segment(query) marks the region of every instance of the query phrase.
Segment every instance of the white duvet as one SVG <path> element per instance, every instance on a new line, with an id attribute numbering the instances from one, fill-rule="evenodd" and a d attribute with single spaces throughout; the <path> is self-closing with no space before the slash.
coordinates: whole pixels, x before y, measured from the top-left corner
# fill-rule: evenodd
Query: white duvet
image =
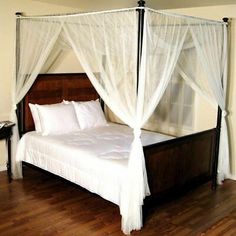
<path id="1" fill-rule="evenodd" d="M 43 136 L 34 132 L 29 132 L 22 137 L 18 145 L 17 156 L 17 161 L 24 161 L 60 176 L 85 188 L 120 206 L 120 199 L 122 188 L 122 184 L 126 179 L 128 167 L 128 159 L 131 143 L 133 139 L 132 129 L 124 125 L 110 124 L 107 126 L 84 130 L 77 132 L 60 135 L 55 135 Z M 143 131 L 141 139 L 144 146 L 173 138 L 172 137 L 152 132 Z"/>

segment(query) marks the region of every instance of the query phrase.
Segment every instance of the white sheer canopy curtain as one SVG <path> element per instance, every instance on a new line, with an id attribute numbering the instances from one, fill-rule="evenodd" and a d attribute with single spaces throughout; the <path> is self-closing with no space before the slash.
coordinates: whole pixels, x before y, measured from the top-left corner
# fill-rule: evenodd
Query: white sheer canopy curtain
<path id="1" fill-rule="evenodd" d="M 200 71 L 199 59 L 197 55 L 196 49 L 193 43 L 192 41 L 192 47 L 188 48 L 184 48 L 181 53 L 176 67 L 177 72 L 179 73 L 184 80 L 186 84 L 187 84 L 197 93 L 202 97 L 206 99 L 213 107 L 217 107 L 217 103 L 214 97 L 214 95 L 210 89 L 209 84 L 204 73 L 204 76 L 201 70 Z M 191 42 L 192 38 L 191 36 Z"/>
<path id="2" fill-rule="evenodd" d="M 141 129 L 154 110 L 165 90 L 171 77 L 182 47 L 188 27 L 180 27 L 185 21 L 180 18 L 167 16 L 162 14 L 145 11 L 144 27 L 143 50 L 139 74 L 138 89 L 137 93 L 137 59 L 138 19 L 136 10 L 129 11 L 87 15 L 83 15 L 72 18 L 65 25 L 65 32 L 73 48 L 85 71 L 96 89 L 105 102 L 116 115 L 127 124 L 134 129 L 134 139 L 131 146 L 126 184 L 123 186 L 120 203 L 120 210 L 122 217 L 122 229 L 124 233 L 128 234 L 133 230 L 142 228 L 142 211 L 143 199 L 150 193 L 148 185 L 142 144 L 140 139 Z"/>
<path id="3" fill-rule="evenodd" d="M 230 174 L 229 155 L 229 150 L 228 133 L 226 119 L 227 114 L 226 107 L 227 67 L 227 25 L 224 23 L 206 22 L 198 20 L 192 20 L 191 25 L 191 31 L 195 47 L 202 66 L 206 74 L 209 85 L 214 95 L 215 100 L 220 107 L 222 111 L 222 117 L 220 137 L 219 155 L 218 162 L 218 173 L 217 177 L 218 183 L 220 185 L 225 178 L 229 178 Z"/>
<path id="4" fill-rule="evenodd" d="M 65 32 L 80 62 L 92 83 L 104 101 L 115 114 L 125 123 L 134 129 L 134 139 L 131 145 L 128 169 L 126 180 L 123 186 L 120 201 L 120 212 L 122 216 L 122 229 L 124 233 L 129 234 L 131 230 L 140 229 L 142 226 L 142 211 L 143 199 L 149 194 L 143 150 L 140 138 L 141 132 L 141 123 L 138 114 L 138 107 L 137 102 L 139 99 L 140 94 L 137 95 L 137 50 L 138 28 L 138 17 L 136 9 L 109 13 L 81 15 L 70 19 L 65 25 Z"/>
<path id="5" fill-rule="evenodd" d="M 61 16 L 26 18 L 20 19 L 18 62 L 16 70 L 16 88 L 14 96 L 14 107 L 25 95 L 30 88 L 48 58 L 49 54 L 55 50 L 53 58 L 57 56 L 60 51 L 59 41 L 65 46 L 71 46 L 82 66 L 98 93 L 111 110 L 125 123 L 133 128 L 134 138 L 130 148 L 130 152 L 127 175 L 122 186 L 119 205 L 122 218 L 122 231 L 128 235 L 132 230 L 139 230 L 142 226 L 142 207 L 144 198 L 150 194 L 147 178 L 144 155 L 141 140 L 141 129 L 152 114 L 164 93 L 171 78 L 187 36 L 191 34 L 193 42 L 209 80 L 209 84 L 215 96 L 217 102 L 223 110 L 222 128 L 220 148 L 219 171 L 219 178 L 220 182 L 228 173 L 228 147 L 227 130 L 225 116 L 225 91 L 226 85 L 221 83 L 222 77 L 226 78 L 226 27 L 218 23 L 212 24 L 201 21 L 155 11 L 150 9 L 145 9 L 141 62 L 137 73 L 138 23 L 138 9 L 124 9 L 115 11 Z M 13 171 L 14 177 L 21 177 L 20 163 L 13 159 Z M 18 135 L 14 131 L 14 141 Z M 195 84 L 195 88 L 199 89 L 199 84 Z M 224 46 L 222 51 L 222 43 Z"/>
<path id="6" fill-rule="evenodd" d="M 146 40 L 144 40 L 144 53 L 141 67 L 141 71 L 139 91 L 140 96 L 142 95 L 143 99 L 142 116 L 142 127 L 152 114 L 160 101 L 171 79 L 174 70 L 182 49 L 188 30 L 188 25 L 186 19 L 157 12 L 150 10 L 146 11 Z"/>
<path id="7" fill-rule="evenodd" d="M 17 56 L 18 61 L 16 71 L 16 79 L 15 90 L 13 96 L 14 104 L 12 114 L 12 119 L 16 124 L 17 122 L 15 113 L 16 105 L 21 101 L 32 85 L 44 64 L 48 57 L 61 31 L 62 27 L 62 23 L 59 21 L 50 21 L 46 19 L 42 20 L 32 19 L 17 19 L 19 22 L 18 41 L 19 45 L 17 45 Z M 12 160 L 12 169 L 13 177 L 16 178 L 22 177 L 21 164 L 16 160 Z M 15 158 L 16 147 L 18 138 L 18 130 L 16 125 L 13 134 L 13 158 Z"/>

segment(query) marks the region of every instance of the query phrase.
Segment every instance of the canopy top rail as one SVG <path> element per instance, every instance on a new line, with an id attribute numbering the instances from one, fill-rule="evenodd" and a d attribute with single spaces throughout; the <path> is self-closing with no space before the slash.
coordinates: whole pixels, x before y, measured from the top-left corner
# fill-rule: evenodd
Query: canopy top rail
<path id="1" fill-rule="evenodd" d="M 155 13 L 177 17 L 185 19 L 190 19 L 204 21 L 207 23 L 212 24 L 228 24 L 228 21 L 221 21 L 206 19 L 198 17 L 191 16 L 174 13 L 162 10 L 157 10 L 146 7 L 145 6 L 145 1 L 143 0 L 139 0 L 138 3 L 138 7 L 120 9 L 108 10 L 103 11 L 87 12 L 68 13 L 58 14 L 47 15 L 35 16 L 26 16 L 22 13 L 20 12 L 16 12 L 15 14 L 18 19 L 36 19 L 40 20 L 54 18 L 54 19 L 72 17 L 87 15 L 99 14 L 114 13 L 127 11 L 140 10 L 138 9 L 148 10 Z M 223 18 L 226 19 L 228 18 Z"/>
<path id="2" fill-rule="evenodd" d="M 53 19 L 60 18 L 73 17 L 85 15 L 101 14 L 110 13 L 122 12 L 127 11 L 131 11 L 139 9 L 143 9 L 145 7 L 132 7 L 134 8 L 129 8 L 117 9 L 111 10 L 97 11 L 85 12 L 67 13 L 57 14 L 45 15 L 27 16 L 26 16 L 22 13 L 16 12 L 18 13 L 15 13 L 16 16 L 22 19 L 38 19 L 55 18 Z"/>
<path id="3" fill-rule="evenodd" d="M 228 20 L 225 21 L 208 19 L 199 17 L 192 16 L 181 14 L 171 12 L 164 10 L 156 10 L 151 8 L 145 7 L 145 9 L 148 9 L 150 11 L 161 14 L 166 15 L 182 18 L 189 19 L 204 21 L 208 23 L 222 24 L 226 24 L 226 25 L 228 24 Z M 224 18 L 222 19 L 229 19 L 226 17 Z"/>

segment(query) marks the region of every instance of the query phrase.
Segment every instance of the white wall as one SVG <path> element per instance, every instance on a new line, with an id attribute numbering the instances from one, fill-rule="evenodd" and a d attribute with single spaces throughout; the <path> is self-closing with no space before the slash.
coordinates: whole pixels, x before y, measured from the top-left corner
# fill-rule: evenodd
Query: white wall
<path id="1" fill-rule="evenodd" d="M 64 52 L 62 56 L 57 59 L 55 63 L 51 66 L 47 72 L 48 73 L 66 73 L 64 72 L 75 73 L 84 72 L 84 71 L 79 62 L 73 50 L 68 50 Z"/>

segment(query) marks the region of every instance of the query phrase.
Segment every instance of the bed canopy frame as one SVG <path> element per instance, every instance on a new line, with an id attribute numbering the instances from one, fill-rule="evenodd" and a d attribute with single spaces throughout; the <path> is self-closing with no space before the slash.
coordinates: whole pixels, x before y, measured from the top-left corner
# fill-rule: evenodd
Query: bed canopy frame
<path id="1" fill-rule="evenodd" d="M 126 196 L 127 198 L 121 212 L 123 218 L 122 221 L 122 228 L 125 233 L 130 233 L 131 230 L 136 229 L 140 229 L 142 226 L 142 212 L 140 206 L 142 206 L 143 199 L 149 192 L 146 176 L 146 168 L 143 169 L 138 165 L 135 166 L 134 162 L 134 157 L 138 156 L 139 156 L 138 150 L 140 145 L 139 142 L 140 131 L 136 124 L 130 127 L 134 128 L 134 140 L 133 149 L 134 153 L 131 151 L 133 158 L 130 157 L 130 160 L 133 160 L 134 167 L 131 168 L 131 175 L 138 171 L 134 170 L 133 168 L 139 169 L 139 174 L 136 173 L 136 177 L 142 182 L 141 186 L 135 185 L 137 189 L 133 191 L 139 191 L 138 195 L 140 194 L 140 199 L 138 200 L 136 199 L 131 207 L 131 212 L 129 212 L 130 208 L 130 204 L 132 199 L 130 196 Z M 217 121 L 216 129 L 214 129 L 200 133 L 199 132 L 199 137 L 201 137 L 201 143 L 200 147 L 203 148 L 204 147 L 203 143 L 207 144 L 207 158 L 206 156 L 208 168 L 204 173 L 204 181 L 212 179 L 213 183 L 211 187 L 216 188 L 217 178 L 217 173 L 218 159 L 220 143 L 221 131 L 222 117 L 222 113 L 225 121 L 226 112 L 224 107 L 222 112 L 222 106 L 226 107 L 222 103 L 220 108 L 218 105 Z M 174 149 L 181 149 L 177 155 L 182 155 L 187 149 L 189 153 L 191 148 L 195 149 L 195 152 L 198 152 L 197 144 L 199 144 L 199 139 L 197 139 L 195 135 L 189 135 L 189 136 L 178 138 L 175 144 L 173 144 L 173 141 L 167 141 L 162 144 L 152 145 L 148 147 L 144 147 L 145 160 L 147 167 L 147 174 L 152 195 L 153 194 L 153 190 L 157 185 L 158 180 L 152 180 L 157 177 L 152 175 L 155 175 L 156 168 L 152 169 L 153 161 L 161 153 L 165 150 L 165 155 L 169 155 L 167 150 L 172 144 Z M 149 36 L 147 32 L 147 18 L 145 18 L 148 13 L 145 12 L 145 1 L 141 0 L 138 3 L 138 8 L 134 9 L 138 12 L 138 17 L 137 36 L 138 38 L 136 46 L 137 54 L 136 59 L 137 57 L 136 84 L 136 93 L 138 97 L 140 90 L 140 84 L 147 86 L 142 80 L 143 76 L 147 75 L 144 71 L 145 66 L 147 62 L 143 59 L 146 52 L 148 48 L 146 44 L 147 38 Z M 33 94 L 37 89 L 37 85 L 33 84 L 33 82 L 39 73 L 35 73 L 34 78 L 30 86 L 25 90 L 24 95 L 25 95 L 29 89 L 29 92 L 22 101 L 23 97 L 21 93 L 20 99 L 15 98 L 15 103 L 18 104 L 18 117 L 19 129 L 20 135 L 32 129 L 31 127 L 26 128 L 25 124 L 31 120 L 27 118 L 29 111 L 26 107 L 28 104 L 28 102 L 37 101 L 32 98 Z M 21 46 L 21 42 L 17 40 L 16 55 L 16 77 L 19 82 L 21 65 L 20 61 L 22 58 Z M 87 66 L 85 70 L 92 83 L 91 87 L 95 87 L 95 88 L 100 96 L 102 90 L 96 82 L 90 77 L 94 77 L 93 76 Z M 18 39 L 21 39 L 21 35 L 20 20 L 23 19 L 27 20 L 27 17 L 23 17 L 21 13 L 16 13 L 17 19 L 17 35 Z M 226 70 L 227 58 L 222 55 L 223 59 L 218 60 L 223 63 L 222 70 L 222 76 L 226 77 L 227 68 Z M 211 25 L 211 23 L 219 24 L 219 29 L 222 25 L 225 31 L 228 20 L 227 18 L 223 18 L 224 23 L 218 23 L 211 21 L 207 21 L 206 25 Z M 226 34 L 223 35 L 224 41 L 223 40 L 224 45 L 222 51 L 227 52 L 227 42 Z M 186 149 L 186 145 L 182 142 L 187 139 L 190 140 L 191 146 Z M 188 185 L 192 183 L 191 181 L 187 180 L 183 183 L 185 184 L 181 183 L 179 187 L 188 184 Z M 76 47 L 76 43 L 70 38 L 69 42 L 72 42 L 72 47 L 74 50 Z M 17 178 L 17 168 L 13 166 L 13 173 Z M 102 98 L 106 103 L 108 100 L 106 96 L 102 93 Z M 158 195 L 163 189 L 156 190 L 154 195 Z M 132 180 L 126 187 L 128 192 L 129 187 L 131 187 Z M 185 31 L 179 31 L 179 35 L 181 35 L 181 32 L 186 35 L 187 30 Z M 41 81 L 43 81 L 44 75 L 38 76 Z M 92 98 L 97 97 L 96 93 L 92 92 Z M 221 80 L 220 84 L 225 86 L 225 81 Z M 181 23 L 176 23 L 177 27 L 181 28 Z M 154 161 L 155 165 L 161 164 L 157 161 Z M 199 159 L 195 154 L 195 162 Z M 194 21 L 194 17 L 192 24 L 199 24 Z M 198 44 L 198 48 L 202 47 L 201 43 Z M 224 173 L 223 176 L 227 178 L 227 173 Z M 190 179 L 192 179 L 196 182 L 195 176 Z M 122 118 L 122 113 L 117 112 L 118 116 L 121 114 Z M 182 39 L 182 47 L 185 39 Z M 58 30 L 54 33 L 59 35 Z M 188 26 L 183 25 L 183 29 Z M 77 76 L 81 79 L 81 74 Z M 149 160 L 146 156 L 151 156 Z M 169 52 L 175 49 L 171 48 Z M 56 75 L 57 79 L 62 76 L 57 76 Z M 41 104 L 48 103 L 44 101 Z M 182 17 L 176 16 L 176 18 L 181 18 Z M 85 64 L 83 60 L 83 68 Z M 46 75 L 47 79 L 51 76 L 47 76 Z M 67 84 L 67 81 L 62 83 Z M 111 103 L 106 105 L 111 106 Z M 74 82 L 72 86 L 76 85 Z M 168 160 L 166 164 L 168 167 Z M 187 167 L 184 171 L 185 171 L 189 168 Z M 136 216 L 134 218 L 134 211 Z M 155 149 L 158 148 L 159 152 Z M 157 13 L 165 14 L 161 12 Z M 45 16 L 46 19 L 49 16 Z M 30 75 L 33 73 L 27 73 Z M 37 78 L 37 84 L 39 81 Z M 82 100 L 87 100 L 83 98 Z M 42 85 L 38 85 L 39 87 Z M 136 158 L 136 160 L 140 158 Z M 200 177 L 202 178 L 202 174 Z M 72 76 L 76 77 L 75 75 Z M 135 206 L 133 205 L 138 204 Z"/>

